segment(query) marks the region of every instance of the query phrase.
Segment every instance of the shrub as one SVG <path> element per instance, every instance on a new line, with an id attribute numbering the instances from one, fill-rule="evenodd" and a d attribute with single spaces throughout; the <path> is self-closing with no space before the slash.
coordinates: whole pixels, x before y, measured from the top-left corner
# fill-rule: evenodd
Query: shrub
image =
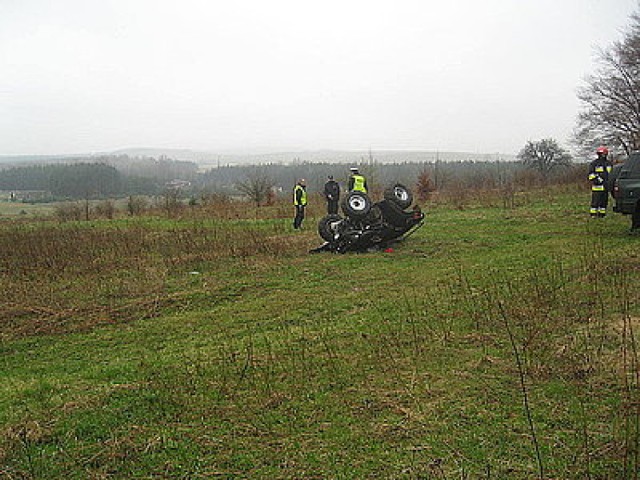
<path id="1" fill-rule="evenodd" d="M 58 204 L 55 208 L 55 214 L 57 218 L 61 221 L 77 221 L 83 219 L 83 209 L 79 202 L 65 202 Z"/>
<path id="2" fill-rule="evenodd" d="M 148 202 L 145 197 L 137 196 L 129 196 L 127 207 L 128 214 L 133 216 L 138 215 L 148 208 Z"/>
<path id="3" fill-rule="evenodd" d="M 97 215 L 110 219 L 113 219 L 116 210 L 114 202 L 111 200 L 105 200 L 98 203 L 95 207 L 95 211 Z"/>

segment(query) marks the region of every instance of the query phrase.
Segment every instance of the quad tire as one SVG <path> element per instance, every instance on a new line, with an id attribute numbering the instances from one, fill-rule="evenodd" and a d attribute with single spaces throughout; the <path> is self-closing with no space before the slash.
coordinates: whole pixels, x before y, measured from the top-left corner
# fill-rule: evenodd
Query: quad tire
<path id="1" fill-rule="evenodd" d="M 347 217 L 355 219 L 365 218 L 371 209 L 372 203 L 369 197 L 365 193 L 357 191 L 352 191 L 347 194 L 343 200 L 342 205 L 342 210 Z"/>
<path id="2" fill-rule="evenodd" d="M 336 239 L 336 235 L 339 233 L 339 229 L 340 225 L 344 220 L 340 215 L 334 214 L 329 214 L 321 219 L 318 224 L 318 233 L 324 240 L 328 242 L 332 242 Z"/>
<path id="3" fill-rule="evenodd" d="M 413 202 L 413 198 L 412 194 L 409 189 L 400 183 L 397 183 L 392 186 L 388 187 L 384 192 L 384 197 L 386 201 L 392 202 L 402 209 L 408 208 Z"/>
<path id="4" fill-rule="evenodd" d="M 404 228 L 407 226 L 408 218 L 408 214 L 402 209 L 396 203 L 392 201 L 386 201 L 380 205 L 383 209 L 383 213 L 385 221 L 388 224 L 394 227 Z"/>

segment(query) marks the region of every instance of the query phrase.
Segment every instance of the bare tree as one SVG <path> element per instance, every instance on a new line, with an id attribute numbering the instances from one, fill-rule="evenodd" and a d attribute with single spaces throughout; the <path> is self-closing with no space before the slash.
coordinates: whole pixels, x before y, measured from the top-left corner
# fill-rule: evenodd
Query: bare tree
<path id="1" fill-rule="evenodd" d="M 255 170 L 247 175 L 246 179 L 237 183 L 236 188 L 258 206 L 260 206 L 268 200 L 270 193 L 274 187 L 274 183 L 264 170 Z"/>
<path id="2" fill-rule="evenodd" d="M 640 147 L 640 15 L 637 13 L 631 16 L 631 25 L 621 41 L 615 42 L 608 48 L 598 52 L 599 67 L 597 71 L 586 78 L 586 85 L 579 89 L 578 97 L 584 107 L 578 116 L 574 142 L 584 151 L 592 151 L 599 143 L 622 149 L 627 154 Z"/>
<path id="3" fill-rule="evenodd" d="M 138 215 L 142 213 L 148 206 L 148 202 L 146 198 L 141 196 L 129 196 L 127 204 L 127 210 L 130 215 Z"/>
<path id="4" fill-rule="evenodd" d="M 559 167 L 566 166 L 571 163 L 571 155 L 564 150 L 553 138 L 548 138 L 537 141 L 528 141 L 524 148 L 519 152 L 518 157 L 525 166 L 537 171 L 546 179 L 549 175 L 551 171 Z"/>
<path id="5" fill-rule="evenodd" d="M 181 193 L 179 188 L 168 188 L 163 192 L 162 199 L 162 206 L 166 212 L 168 217 L 172 217 L 178 213 L 182 207 L 182 204 L 180 199 Z"/>

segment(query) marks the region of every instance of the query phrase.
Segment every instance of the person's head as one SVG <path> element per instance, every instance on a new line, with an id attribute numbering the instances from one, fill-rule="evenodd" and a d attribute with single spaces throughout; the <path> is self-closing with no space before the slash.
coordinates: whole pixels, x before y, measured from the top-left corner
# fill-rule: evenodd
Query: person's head
<path id="1" fill-rule="evenodd" d="M 328 175 L 328 180 L 330 180 L 330 181 L 334 179 L 333 175 Z"/>
<path id="2" fill-rule="evenodd" d="M 301 178 L 298 180 L 298 184 L 302 186 L 305 186 L 306 184 L 306 182 L 304 178 Z"/>
<path id="3" fill-rule="evenodd" d="M 351 167 L 350 170 L 352 174 L 358 174 L 359 172 L 358 167 Z"/>
<path id="4" fill-rule="evenodd" d="M 604 146 L 601 146 L 597 148 L 596 151 L 598 157 L 607 157 L 607 156 L 609 152 L 608 148 Z"/>

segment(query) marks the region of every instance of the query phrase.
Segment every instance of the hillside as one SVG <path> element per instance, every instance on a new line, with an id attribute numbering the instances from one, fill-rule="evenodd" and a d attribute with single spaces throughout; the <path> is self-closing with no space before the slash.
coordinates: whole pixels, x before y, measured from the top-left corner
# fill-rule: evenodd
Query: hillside
<path id="1" fill-rule="evenodd" d="M 562 191 L 523 192 L 508 209 L 499 197 L 479 196 L 457 205 L 434 201 L 427 206 L 426 225 L 391 252 L 357 255 L 307 254 L 319 241 L 313 224 L 323 213 L 313 205 L 303 232 L 292 232 L 289 204 L 253 209 L 217 206 L 188 210 L 181 218 L 127 217 L 108 222 L 0 222 L 0 329 L 2 355 L 0 393 L 0 476 L 11 478 L 566 478 L 637 478 L 640 454 L 640 407 L 637 337 L 640 327 L 638 238 L 626 234 L 627 219 L 613 215 L 600 222 L 587 218 L 589 192 L 563 187 Z"/>

